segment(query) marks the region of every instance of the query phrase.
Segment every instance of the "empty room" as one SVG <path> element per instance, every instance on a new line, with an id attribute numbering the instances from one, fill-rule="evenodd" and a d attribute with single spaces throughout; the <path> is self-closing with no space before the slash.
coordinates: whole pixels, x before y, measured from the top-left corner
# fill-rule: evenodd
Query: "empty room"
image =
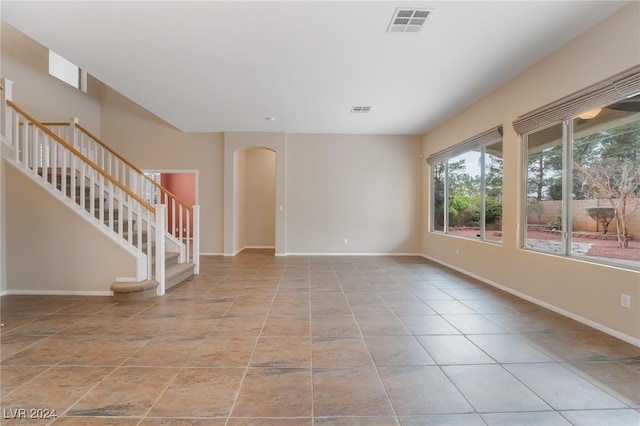
<path id="1" fill-rule="evenodd" d="M 3 1 L 0 10 L 0 324 L 0 423 L 10 425 L 570 425 L 638 426 L 640 420 L 640 5 L 637 1 Z"/>

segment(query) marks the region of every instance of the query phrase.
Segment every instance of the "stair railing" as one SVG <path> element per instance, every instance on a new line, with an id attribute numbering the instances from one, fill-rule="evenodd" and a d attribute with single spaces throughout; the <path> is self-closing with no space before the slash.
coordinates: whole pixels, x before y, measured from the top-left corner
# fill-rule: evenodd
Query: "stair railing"
<path id="1" fill-rule="evenodd" d="M 67 123 L 42 123 L 59 136 L 73 144 L 75 148 L 94 162 L 100 167 L 148 203 L 165 205 L 167 209 L 167 222 L 165 228 L 173 240 L 180 248 L 180 262 L 191 262 L 195 264 L 194 271 L 197 275 L 199 271 L 199 206 L 190 206 L 147 175 L 140 169 L 80 125 L 78 118 L 73 118 Z"/>
<path id="2" fill-rule="evenodd" d="M 138 280 L 149 279 L 152 275 L 152 265 L 155 263 L 156 280 L 159 284 L 157 291 L 158 295 L 164 294 L 165 287 L 164 276 L 164 232 L 157 231 L 165 229 L 166 220 L 164 206 L 159 206 L 157 210 L 126 186 L 103 170 L 100 166 L 51 130 L 33 118 L 5 96 L 5 90 L 2 90 L 2 129 L 0 133 L 14 151 L 11 163 L 76 211 L 102 229 L 134 253 L 138 253 Z M 149 238 L 157 239 L 160 234 L 161 244 L 155 244 L 155 254 L 151 244 L 146 244 L 143 237 L 143 229 Z M 150 261 L 154 256 L 156 262 Z"/>

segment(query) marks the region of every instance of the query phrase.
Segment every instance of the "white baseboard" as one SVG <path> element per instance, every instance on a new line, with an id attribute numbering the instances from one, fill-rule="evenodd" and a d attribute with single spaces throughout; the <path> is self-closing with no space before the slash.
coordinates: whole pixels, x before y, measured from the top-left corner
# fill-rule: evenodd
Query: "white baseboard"
<path id="1" fill-rule="evenodd" d="M 484 277 L 475 274 L 458 267 L 451 265 L 436 258 L 421 254 L 420 256 L 476 279 L 499 289 L 559 314 L 574 320 L 605 333 L 624 341 L 635 346 L 640 347 L 640 339 L 631 336 L 566 310 L 518 291 L 492 281 Z"/>
<path id="2" fill-rule="evenodd" d="M 69 296 L 113 296 L 113 291 L 82 291 L 60 290 L 7 290 L 1 295 L 40 295 Z"/>
<path id="3" fill-rule="evenodd" d="M 422 256 L 422 254 L 414 253 L 345 253 L 341 252 L 331 253 L 300 253 L 295 252 L 291 253 L 287 253 L 280 256 L 366 256 L 371 257 L 394 256 Z"/>
<path id="4" fill-rule="evenodd" d="M 278 257 L 295 256 L 368 256 L 372 257 L 377 256 L 377 257 L 386 256 L 410 256 L 425 257 L 419 253 L 354 253 L 332 252 L 289 252 L 287 253 L 276 253 L 273 255 Z M 235 256 L 245 249 L 273 249 L 276 247 L 270 246 L 247 246 L 233 253 L 201 253 L 201 256 L 207 255 L 210 256 L 220 256 L 231 257 Z"/>

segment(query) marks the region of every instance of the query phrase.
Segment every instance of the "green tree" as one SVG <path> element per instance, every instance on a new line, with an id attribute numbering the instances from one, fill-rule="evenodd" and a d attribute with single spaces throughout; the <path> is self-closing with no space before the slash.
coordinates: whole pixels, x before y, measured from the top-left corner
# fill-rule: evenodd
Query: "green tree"
<path id="1" fill-rule="evenodd" d="M 529 155 L 528 164 L 528 171 L 527 188 L 529 194 L 534 194 L 535 199 L 540 200 L 548 198 L 552 198 L 550 189 L 555 183 L 556 187 L 558 181 L 562 175 L 562 145 L 557 145 L 533 154 Z M 557 196 L 556 191 L 552 194 Z"/>

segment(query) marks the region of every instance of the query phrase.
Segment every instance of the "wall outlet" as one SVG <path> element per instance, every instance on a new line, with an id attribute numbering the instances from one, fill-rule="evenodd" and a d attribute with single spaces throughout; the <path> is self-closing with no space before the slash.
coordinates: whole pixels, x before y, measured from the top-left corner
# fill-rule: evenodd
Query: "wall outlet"
<path id="1" fill-rule="evenodd" d="M 620 301 L 621 308 L 622 307 L 627 308 L 631 308 L 631 296 L 626 294 L 621 294 Z"/>
<path id="2" fill-rule="evenodd" d="M 344 243 L 345 245 L 348 244 L 348 239 L 346 238 L 344 238 Z"/>
<path id="3" fill-rule="evenodd" d="M 461 254 L 460 253 L 459 249 L 457 248 L 456 247 L 455 254 L 457 255 Z"/>

